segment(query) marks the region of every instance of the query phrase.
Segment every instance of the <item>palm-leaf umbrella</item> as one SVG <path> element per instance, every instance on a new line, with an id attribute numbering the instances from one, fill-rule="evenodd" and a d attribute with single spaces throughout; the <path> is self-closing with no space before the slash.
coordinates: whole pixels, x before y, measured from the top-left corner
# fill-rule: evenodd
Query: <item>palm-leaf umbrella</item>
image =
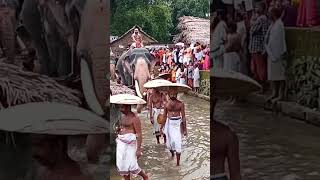
<path id="1" fill-rule="evenodd" d="M 251 92 L 259 91 L 262 88 L 260 84 L 254 80 L 247 76 L 233 71 L 228 71 L 220 69 L 216 68 L 218 69 L 212 69 L 211 71 L 212 85 L 211 83 L 213 94 L 213 95 L 217 97 L 224 96 L 239 96 L 246 95 Z"/>

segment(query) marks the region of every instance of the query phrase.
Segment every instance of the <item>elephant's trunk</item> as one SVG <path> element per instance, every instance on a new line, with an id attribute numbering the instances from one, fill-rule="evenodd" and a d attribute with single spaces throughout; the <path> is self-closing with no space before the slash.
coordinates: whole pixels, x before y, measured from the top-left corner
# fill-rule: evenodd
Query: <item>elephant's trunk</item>
<path id="1" fill-rule="evenodd" d="M 138 96 L 142 98 L 145 91 L 144 85 L 150 78 L 150 74 L 148 65 L 144 59 L 142 57 L 140 60 L 140 57 L 137 61 L 137 62 L 134 74 L 135 85 L 135 89 Z"/>

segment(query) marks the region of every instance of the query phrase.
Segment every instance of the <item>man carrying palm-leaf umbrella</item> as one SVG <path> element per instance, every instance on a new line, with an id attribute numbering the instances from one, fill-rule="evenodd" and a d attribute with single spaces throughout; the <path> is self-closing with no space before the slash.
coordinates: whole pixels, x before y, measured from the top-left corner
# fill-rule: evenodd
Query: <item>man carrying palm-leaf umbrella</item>
<path id="1" fill-rule="evenodd" d="M 23 71 L 17 66 L 4 63 L 0 63 L 0 87 L 1 97 L 0 102 L 1 108 L 0 115 L 2 122 L 7 122 L 9 119 L 11 127 L 18 126 L 22 128 L 28 127 L 32 124 L 37 124 L 36 119 L 41 118 L 47 120 L 54 119 L 60 116 L 67 116 L 67 119 L 79 119 L 78 114 L 90 114 L 91 112 L 78 107 L 82 105 L 83 100 L 81 91 L 68 88 L 45 76 L 30 72 Z M 14 151 L 20 151 L 24 148 L 20 145 L 26 142 L 17 141 L 18 143 L 15 142 L 15 137 L 12 135 L 16 132 L 22 132 L 10 129 L 6 130 L 4 127 L 9 123 L 4 123 L 0 128 L 1 130 L 6 132 L 7 137 L 10 133 L 12 142 L 15 147 Z M 73 109 L 78 108 L 72 115 L 67 115 L 69 110 Z M 22 165 L 23 158 L 14 162 Z M 107 121 L 104 121 L 105 125 L 105 131 L 108 131 Z M 50 112 L 56 111 L 55 110 L 60 111 L 55 114 L 50 116 Z M 97 154 L 92 155 L 88 151 L 88 157 L 96 156 Z M 19 116 L 24 118 L 20 118 L 19 121 L 13 121 L 19 117 Z M 68 108 L 61 108 L 66 104 L 68 104 Z M 49 113 L 40 115 L 45 111 L 49 112 Z M 6 144 L 5 147 L 10 149 L 11 147 Z M 22 140 L 19 135 L 17 140 Z M 88 149 L 93 148 L 89 144 Z M 12 175 L 1 175 L 7 177 Z M 6 112 L 13 112 L 8 115 Z M 17 155 L 13 154 L 11 155 L 14 157 Z M 17 175 L 24 172 L 18 172 Z M 2 161 L 2 163 L 6 163 L 6 161 Z M 55 104 L 57 103 L 63 103 L 61 104 Z M 8 138 L 6 138 L 8 143 Z M 9 171 L 5 173 L 11 172 Z M 42 104 L 47 103 L 49 104 Z"/>
<path id="2" fill-rule="evenodd" d="M 117 136 L 116 143 L 117 141 L 116 158 L 116 164 L 119 174 L 125 178 L 123 179 L 130 180 L 130 175 L 139 175 L 145 180 L 149 179 L 148 175 L 139 167 L 137 160 L 142 154 L 141 143 L 142 145 L 142 138 L 141 123 L 139 118 L 136 114 L 131 111 L 131 105 L 145 104 L 146 102 L 142 99 L 134 95 L 128 94 L 118 94 L 110 97 L 110 103 L 118 105 L 123 116 L 120 121 L 119 126 L 117 129 Z"/>
<path id="3" fill-rule="evenodd" d="M 78 162 L 74 161 L 68 154 L 68 136 L 75 136 L 93 134 L 104 134 L 108 133 L 108 125 L 103 118 L 91 112 L 75 106 L 71 105 L 56 103 L 45 102 L 43 103 L 32 103 L 17 105 L 11 108 L 0 111 L 0 116 L 2 120 L 0 123 L 0 129 L 6 131 L 11 132 L 20 133 L 26 136 L 31 147 L 31 153 L 26 155 L 31 157 L 35 160 L 37 169 L 30 169 L 35 171 L 35 176 L 31 179 L 38 180 L 57 180 L 61 179 L 78 180 L 93 180 L 92 176 L 84 174 Z M 36 110 L 40 112 L 31 114 L 29 113 Z"/>
<path id="4" fill-rule="evenodd" d="M 185 114 L 185 104 L 177 99 L 178 93 L 185 92 L 191 90 L 189 86 L 177 83 L 171 83 L 169 84 L 165 84 L 156 88 L 161 91 L 167 91 L 168 93 L 169 99 L 166 103 L 164 109 L 164 117 L 165 123 L 162 123 L 160 129 L 160 135 L 165 134 L 167 140 L 166 143 L 167 148 L 170 152 L 173 159 L 176 154 L 177 160 L 177 166 L 180 166 L 180 160 L 182 149 L 182 136 L 187 136 L 187 126 Z"/>
<path id="5" fill-rule="evenodd" d="M 153 91 L 149 93 L 148 100 L 148 107 L 150 115 L 150 121 L 154 128 L 154 135 L 156 135 L 157 143 L 160 144 L 160 138 L 161 136 L 160 131 L 160 127 L 161 123 L 157 120 L 163 116 L 163 112 L 161 113 L 164 107 L 166 102 L 167 102 L 165 94 L 161 93 L 157 88 L 158 87 L 172 84 L 171 82 L 163 79 L 156 79 L 150 81 L 145 84 L 144 85 L 145 88 L 149 90 L 146 91 L 154 90 Z M 166 137 L 167 136 L 163 135 L 164 141 L 165 144 L 166 142 Z"/>
<path id="6" fill-rule="evenodd" d="M 234 72 L 230 71 L 226 71 L 219 69 L 212 69 L 211 72 L 211 89 L 212 103 L 210 106 L 211 125 L 213 129 L 210 154 L 211 160 L 211 179 L 216 180 L 228 180 L 228 176 L 225 172 L 225 161 L 228 160 L 229 176 L 231 180 L 240 180 L 241 178 L 240 168 L 239 151 L 239 144 L 237 135 L 226 125 L 218 121 L 214 117 L 214 112 L 216 104 L 219 98 L 222 98 L 230 96 L 242 96 L 246 95 L 251 92 L 258 91 L 262 88 L 257 82 L 246 76 L 239 73 Z"/>

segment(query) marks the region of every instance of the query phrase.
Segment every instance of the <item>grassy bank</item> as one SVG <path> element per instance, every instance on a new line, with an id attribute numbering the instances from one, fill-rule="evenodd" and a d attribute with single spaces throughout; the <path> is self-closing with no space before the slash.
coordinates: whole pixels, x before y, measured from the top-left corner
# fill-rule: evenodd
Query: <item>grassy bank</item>
<path id="1" fill-rule="evenodd" d="M 210 71 L 200 71 L 200 94 L 207 96 L 210 96 Z"/>
<path id="2" fill-rule="evenodd" d="M 288 50 L 287 69 L 286 67 L 287 72 L 288 92 L 288 97 L 290 101 L 296 102 L 301 105 L 306 106 L 310 108 L 315 108 L 319 109 L 320 105 L 320 101 L 319 97 L 320 91 L 320 31 L 318 30 L 298 28 L 288 28 L 286 31 L 287 46 Z"/>

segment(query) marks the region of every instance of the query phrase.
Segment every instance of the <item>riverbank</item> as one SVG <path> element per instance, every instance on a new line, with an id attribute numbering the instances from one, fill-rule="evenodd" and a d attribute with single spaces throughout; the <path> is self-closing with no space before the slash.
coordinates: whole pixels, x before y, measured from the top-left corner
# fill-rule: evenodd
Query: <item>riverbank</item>
<path id="1" fill-rule="evenodd" d="M 276 113 L 282 113 L 282 114 L 290 117 L 296 119 L 301 120 L 307 123 L 320 127 L 320 113 L 318 110 L 309 108 L 298 104 L 299 103 L 287 101 L 279 101 L 275 106 L 271 107 L 271 105 L 266 105 L 265 101 L 267 97 L 265 95 L 253 93 L 249 95 L 248 95 L 246 99 L 248 103 L 264 108 L 266 110 L 272 111 Z"/>
<path id="2" fill-rule="evenodd" d="M 251 104 L 264 108 L 265 110 L 272 111 L 276 113 L 281 113 L 292 118 L 297 119 L 316 126 L 320 128 L 320 111 L 303 106 L 298 104 L 294 102 L 286 101 L 281 101 L 277 103 L 274 107 L 270 107 L 272 106 L 265 103 L 266 96 L 265 95 L 253 93 L 247 96 L 246 101 Z M 191 96 L 199 98 L 208 101 L 210 101 L 210 97 L 191 91 L 190 90 L 187 94 Z"/>

